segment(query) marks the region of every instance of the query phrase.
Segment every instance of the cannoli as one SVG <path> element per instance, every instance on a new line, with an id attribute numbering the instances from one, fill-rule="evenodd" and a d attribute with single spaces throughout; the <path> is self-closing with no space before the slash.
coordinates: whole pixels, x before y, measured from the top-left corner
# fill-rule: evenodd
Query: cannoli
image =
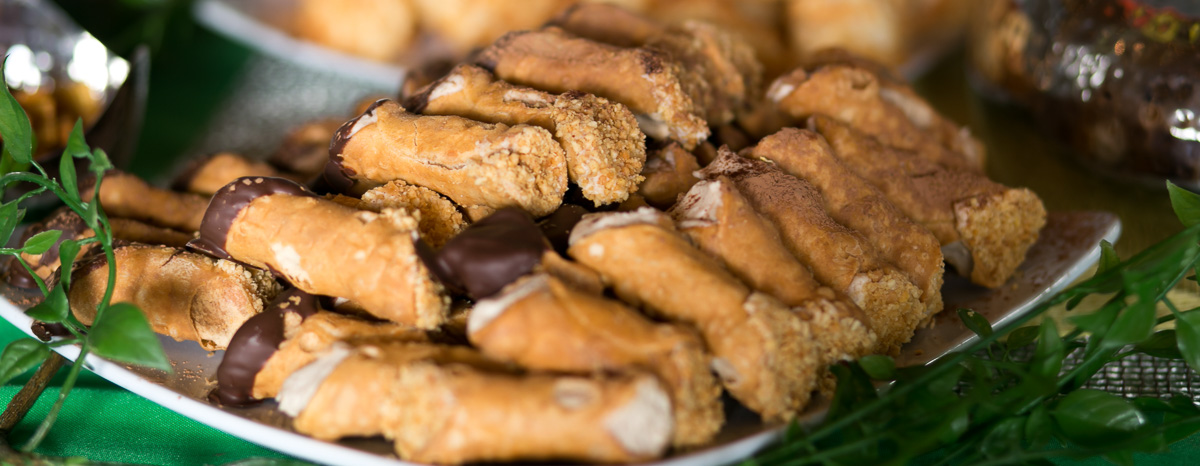
<path id="1" fill-rule="evenodd" d="M 644 136 L 638 129 L 637 121 L 627 108 L 602 98 L 576 91 L 556 95 L 497 81 L 489 71 L 471 65 L 460 65 L 405 102 L 412 112 L 430 115 L 456 115 L 486 122 L 513 125 L 528 124 L 542 127 L 551 132 L 565 150 L 569 179 L 581 188 L 582 194 L 596 205 L 621 202 L 636 188 L 641 179 L 638 173 L 646 159 Z"/>
<path id="2" fill-rule="evenodd" d="M 21 244 L 36 234 L 50 230 L 57 230 L 62 232 L 51 248 L 41 254 L 34 255 L 22 252 L 20 256 L 32 268 L 34 273 L 44 281 L 51 278 L 60 265 L 59 245 L 65 240 L 79 240 L 94 236 L 93 232 L 80 217 L 68 208 L 64 207 L 56 211 L 44 220 L 29 226 L 24 232 Z M 109 223 L 114 239 L 126 241 L 183 248 L 192 237 L 184 233 L 143 223 L 136 220 L 119 218 L 109 218 Z M 23 267 L 15 264 L 10 270 L 9 279 L 14 286 L 29 288 L 36 288 L 36 283 Z M 82 257 L 95 243 L 81 244 L 78 257 Z"/>
<path id="3" fill-rule="evenodd" d="M 527 369 L 577 373 L 587 373 L 645 368 L 658 375 L 671 394 L 675 417 L 674 447 L 696 446 L 709 442 L 721 427 L 724 418 L 720 398 L 721 389 L 708 367 L 709 358 L 699 337 L 689 328 L 668 324 L 656 324 L 619 302 L 576 290 L 557 279 L 544 274 L 537 274 L 519 280 L 494 297 L 480 301 L 472 311 L 468 324 L 468 335 L 471 343 L 489 357 L 514 362 Z"/>
<path id="4" fill-rule="evenodd" d="M 289 5 L 291 12 L 291 32 L 300 38 L 320 44 L 330 48 L 380 62 L 392 62 L 409 47 L 416 34 L 418 24 L 415 9 L 409 1 L 385 0 L 302 0 Z"/>
<path id="5" fill-rule="evenodd" d="M 474 49 L 485 46 L 509 31 L 535 28 L 548 20 L 571 1 L 567 0 L 526 0 L 515 6 L 510 0 L 412 0 L 419 13 L 421 26 L 437 34 L 438 38 L 447 42 L 456 54 L 463 55 Z"/>
<path id="6" fill-rule="evenodd" d="M 585 378 L 581 377 L 519 374 L 500 368 L 469 348 L 394 342 L 347 348 L 338 346 L 287 378 L 278 397 L 281 411 L 296 416 L 294 428 L 320 439 L 380 434 L 394 441 L 397 454 L 406 461 L 443 464 L 516 460 L 558 460 L 600 462 L 631 462 L 659 457 L 668 447 L 674 425 L 669 395 L 655 377 L 645 374 Z"/>
<path id="7" fill-rule="evenodd" d="M 879 191 L 840 162 L 821 136 L 811 131 L 789 128 L 761 140 L 758 144 L 747 151 L 749 156 L 773 162 L 785 172 L 807 181 L 820 192 L 827 212 L 833 219 L 863 235 L 881 256 L 902 271 L 922 292 L 921 298 L 926 306 L 926 319 L 942 310 L 941 287 L 943 279 L 944 263 L 938 239 L 926 229 L 916 224 L 884 197 Z"/>
<path id="8" fill-rule="evenodd" d="M 706 180 L 726 176 L 755 210 L 771 221 L 776 227 L 789 251 L 811 269 L 818 281 L 847 296 L 867 314 L 868 322 L 878 337 L 876 351 L 891 354 L 898 352 L 901 345 L 910 340 L 915 329 L 925 316 L 925 306 L 920 300 L 922 292 L 899 271 L 884 261 L 863 236 L 839 224 L 826 214 L 821 194 L 809 183 L 785 173 L 771 163 L 740 157 L 723 147 L 717 160 L 699 172 Z"/>
<path id="9" fill-rule="evenodd" d="M 582 206 L 565 202 L 560 208 L 550 215 L 538 220 L 538 226 L 553 248 L 559 253 L 565 255 L 569 244 L 570 232 L 589 211 Z"/>
<path id="10" fill-rule="evenodd" d="M 679 196 L 686 192 L 700 180 L 693 173 L 701 168 L 695 156 L 676 143 L 671 143 L 661 149 L 653 152 L 647 161 L 642 173 L 645 178 L 638 190 L 639 194 L 645 199 L 646 203 L 660 209 L 665 209 L 674 204 Z"/>
<path id="11" fill-rule="evenodd" d="M 731 273 L 755 290 L 771 295 L 790 307 L 809 323 L 815 340 L 823 349 L 825 363 L 859 358 L 875 348 L 876 337 L 869 327 L 865 314 L 851 301 L 817 282 L 808 268 L 798 261 L 786 247 L 775 227 L 752 208 L 727 177 L 722 177 L 697 183 L 670 212 L 679 230 L 689 237 L 701 250 L 723 263 Z"/>
<path id="12" fill-rule="evenodd" d="M 501 79 L 517 84 L 559 93 L 575 90 L 586 92 L 624 104 L 637 114 L 642 131 L 652 138 L 676 140 L 689 149 L 707 138 L 710 132 L 704 118 L 706 110 L 698 107 L 682 86 L 680 67 L 663 53 L 643 48 L 621 48 L 573 36 L 556 27 L 547 27 L 541 30 L 514 32 L 507 34 L 473 57 L 473 62 L 491 71 Z"/>
<path id="13" fill-rule="evenodd" d="M 613 5 L 582 3 L 566 10 L 549 23 L 578 36 L 621 47 L 646 47 L 665 52 L 682 65 L 684 90 L 696 101 L 697 106 L 707 110 L 706 118 L 710 126 L 725 124 L 733 120 L 736 111 L 740 110 L 752 99 L 762 85 L 762 64 L 756 59 L 754 49 L 739 37 L 704 21 L 687 20 L 668 26 Z"/>
<path id="14" fill-rule="evenodd" d="M 763 76 L 763 66 L 756 58 L 753 48 L 734 34 L 723 31 L 713 24 L 701 21 L 688 20 L 669 27 L 662 33 L 654 36 L 643 45 L 647 48 L 664 51 L 683 65 L 689 80 L 704 83 L 694 92 L 689 93 L 698 101 L 698 107 L 706 109 L 706 117 L 711 127 L 731 123 L 736 114 L 743 112 L 749 103 L 757 100 L 761 91 Z"/>
<path id="15" fill-rule="evenodd" d="M 767 91 L 767 96 L 781 111 L 797 121 L 819 114 L 830 116 L 878 139 L 886 145 L 914 151 L 922 157 L 949 168 L 983 171 L 985 154 L 982 144 L 973 138 L 965 128 L 961 129 L 943 118 L 905 85 L 881 78 L 864 67 L 847 64 L 830 64 L 809 72 L 799 68 L 777 79 Z"/>
<path id="16" fill-rule="evenodd" d="M 234 179 L 245 176 L 280 177 L 301 181 L 298 177 L 280 172 L 267 163 L 254 161 L 242 156 L 227 152 L 221 152 L 195 161 L 176 178 L 172 185 L 174 190 L 193 193 L 205 196 L 211 195 Z"/>
<path id="17" fill-rule="evenodd" d="M 340 127 L 330 144 L 330 160 L 325 173 L 326 180 L 336 188 L 349 187 L 356 180 L 379 184 L 400 180 L 437 191 L 466 208 L 518 206 L 535 215 L 549 214 L 560 204 L 567 187 L 567 168 L 563 149 L 544 128 L 525 125 L 486 124 L 456 116 L 425 116 L 410 114 L 393 101 L 380 100 L 377 105 Z"/>
<path id="18" fill-rule="evenodd" d="M 316 360 L 318 356 L 336 344 L 355 346 L 386 341 L 405 341 L 418 342 L 430 340 L 425 332 L 406 325 L 389 322 L 374 322 L 323 310 L 316 297 L 298 290 L 280 296 L 265 312 L 248 320 L 234 336 L 217 371 L 219 400 L 230 405 L 244 405 L 251 402 L 276 396 L 284 380 L 298 369 Z"/>
<path id="19" fill-rule="evenodd" d="M 423 251 L 425 261 L 444 284 L 453 291 L 464 294 L 476 300 L 487 298 L 522 276 L 538 271 L 544 271 L 583 290 L 599 294 L 603 288 L 599 276 L 589 269 L 561 258 L 553 251 L 539 228 L 528 214 L 516 208 L 505 208 L 475 223 L 451 240 L 439 251 Z"/>
<path id="20" fill-rule="evenodd" d="M 994 182 L 974 171 L 947 169 L 907 151 L 891 148 L 831 118 L 817 115 L 809 121 L 809 126 L 823 135 L 845 166 L 872 184 L 906 215 L 932 232 L 939 241 L 945 258 L 959 273 L 984 286 L 997 287 L 1005 283 L 1024 259 L 1026 252 L 1036 241 L 1040 230 L 1045 224 L 1046 211 L 1042 202 L 1032 191 L 1024 188 L 1009 188 Z"/>
<path id="21" fill-rule="evenodd" d="M 130 243 L 117 245 L 113 252 L 116 265 L 116 280 L 110 302 L 129 302 L 142 309 L 155 332 L 166 334 L 178 341 L 189 340 L 196 341 L 206 350 L 224 349 L 243 322 L 263 311 L 266 304 L 280 291 L 279 286 L 266 271 L 243 266 L 231 261 L 216 259 L 177 248 Z M 91 325 L 99 302 L 105 294 L 108 281 L 108 263 L 105 255 L 96 253 L 80 260 L 72 273 L 71 285 L 68 295 L 72 313 L 83 325 Z"/>
<path id="22" fill-rule="evenodd" d="M 385 209 L 405 209 L 409 212 L 419 212 L 418 227 L 422 239 L 435 249 L 442 247 L 449 239 L 462 232 L 468 224 L 464 216 L 453 203 L 436 192 L 427 188 L 408 184 L 402 181 L 392 181 L 382 186 L 370 190 L 363 194 L 355 207 L 380 213 Z"/>
<path id="23" fill-rule="evenodd" d="M 114 170 L 110 170 L 104 174 L 99 194 L 100 201 L 107 215 L 138 220 L 151 224 L 186 232 L 193 232 L 199 229 L 208 201 L 207 197 L 194 194 L 174 192 L 154 187 L 134 175 Z M 91 202 L 94 192 L 95 177 L 88 180 L 81 181 L 79 191 L 82 199 L 86 202 Z"/>
<path id="24" fill-rule="evenodd" d="M 327 119 L 306 123 L 292 130 L 284 139 L 279 148 L 268 157 L 267 162 L 282 172 L 297 174 L 307 180 L 311 180 L 322 174 L 329 158 L 329 143 L 336 131 L 345 122 L 339 119 Z"/>
<path id="25" fill-rule="evenodd" d="M 319 198 L 298 184 L 279 178 L 240 178 L 218 191 L 206 212 L 200 236 L 188 246 L 221 258 L 230 258 L 259 268 L 268 268 L 298 288 L 310 293 L 345 298 L 356 303 L 374 316 L 426 329 L 436 328 L 444 319 L 449 300 L 418 256 L 419 242 L 415 219 L 400 210 L 386 210 L 381 214 L 353 209 Z"/>
<path id="26" fill-rule="evenodd" d="M 765 294 L 753 292 L 674 231 L 669 218 L 653 209 L 645 208 L 637 211 L 588 215 L 572 234 L 569 252 L 572 257 L 600 273 L 622 300 L 642 307 L 663 318 L 696 326 L 713 355 L 712 367 L 732 396 L 767 420 L 788 420 L 809 401 L 820 368 L 819 349 L 813 344 L 811 330 L 798 316 L 781 303 Z"/>

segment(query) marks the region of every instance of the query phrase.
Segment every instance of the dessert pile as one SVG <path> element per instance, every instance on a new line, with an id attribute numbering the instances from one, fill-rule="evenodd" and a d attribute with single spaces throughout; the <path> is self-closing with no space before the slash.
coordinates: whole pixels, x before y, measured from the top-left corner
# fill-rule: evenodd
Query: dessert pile
<path id="1" fill-rule="evenodd" d="M 234 407 L 273 398 L 298 431 L 326 441 L 351 436 L 384 436 L 404 460 L 444 464 L 510 460 L 641 461 L 705 445 L 723 428 L 723 392 L 770 423 L 794 418 L 814 396 L 834 389 L 828 365 L 870 354 L 893 354 L 941 309 L 944 263 L 982 287 L 1001 287 L 1014 272 L 1045 222 L 1045 209 L 1032 191 L 993 183 L 983 174 L 984 148 L 967 131 L 942 117 L 903 83 L 867 62 L 837 54 L 766 84 L 753 48 L 730 33 L 703 22 L 659 23 L 607 5 L 581 5 L 539 29 L 508 33 L 448 72 L 400 97 L 368 103 L 349 121 L 305 124 L 266 163 L 223 152 L 198 161 L 165 190 L 118 171 L 105 175 L 99 194 L 118 238 L 115 301 L 131 301 L 144 309 L 156 331 L 224 352 L 211 400 Z M 71 309 L 84 324 L 107 283 L 105 256 L 85 253 L 72 271 L 58 271 L 56 249 L 27 259 L 44 279 L 71 272 Z M 79 219 L 64 210 L 29 230 L 62 229 L 64 240 L 84 234 Z"/>

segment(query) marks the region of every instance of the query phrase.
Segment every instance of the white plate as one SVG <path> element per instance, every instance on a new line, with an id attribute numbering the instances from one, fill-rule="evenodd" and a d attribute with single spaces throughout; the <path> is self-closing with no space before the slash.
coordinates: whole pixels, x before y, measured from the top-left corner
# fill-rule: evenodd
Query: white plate
<path id="1" fill-rule="evenodd" d="M 160 337 L 175 370 L 169 375 L 161 371 L 129 367 L 88 355 L 85 367 L 112 382 L 178 413 L 248 441 L 297 457 L 321 463 L 345 465 L 412 465 L 395 458 L 389 443 L 380 438 L 330 442 L 316 440 L 291 431 L 289 418 L 276 411 L 273 401 L 248 409 L 221 407 L 208 402 L 205 397 L 215 385 L 215 371 L 223 352 L 207 352 L 193 342 L 176 342 L 167 337 Z M 972 340 L 975 336 L 958 322 L 954 309 L 971 307 L 997 326 L 1011 322 L 1085 273 L 1099 258 L 1098 243 L 1102 238 L 1114 243 L 1120 234 L 1120 223 L 1114 214 L 1102 212 L 1050 213 L 1047 225 L 1013 280 L 997 290 L 983 290 L 948 272 L 943 292 L 946 311 L 940 315 L 933 327 L 920 330 L 904 349 L 898 362 L 903 365 L 924 363 L 946 354 Z M 713 444 L 703 449 L 666 458 L 653 464 L 676 466 L 723 465 L 750 456 L 779 438 L 784 431 L 780 425 L 763 425 L 754 414 L 733 403 L 727 403 L 727 424 Z M 30 334 L 31 319 L 7 299 L 0 299 L 0 316 Z M 801 417 L 801 422 L 817 422 L 823 417 L 824 407 L 816 403 Z M 55 349 L 70 361 L 77 357 L 79 348 L 72 346 Z"/>

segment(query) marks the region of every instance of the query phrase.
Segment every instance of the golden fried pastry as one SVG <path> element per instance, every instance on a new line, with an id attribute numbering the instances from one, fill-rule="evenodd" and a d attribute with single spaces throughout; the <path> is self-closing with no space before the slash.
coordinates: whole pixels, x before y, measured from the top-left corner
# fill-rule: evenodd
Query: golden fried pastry
<path id="1" fill-rule="evenodd" d="M 777 298 L 808 322 L 815 340 L 821 346 L 824 364 L 855 359 L 870 353 L 876 346 L 876 337 L 862 311 L 847 298 L 818 283 L 809 270 L 788 250 L 775 227 L 753 209 L 728 178 L 719 177 L 696 184 L 670 211 L 678 228 L 700 249 L 723 264 L 734 275 L 752 288 Z"/>
<path id="2" fill-rule="evenodd" d="M 33 273 L 44 281 L 49 280 L 60 265 L 59 247 L 64 240 L 80 240 L 94 236 L 93 232 L 80 217 L 67 207 L 63 207 L 54 212 L 44 220 L 30 225 L 23 234 L 21 244 L 36 234 L 50 230 L 58 230 L 62 233 L 52 246 L 42 254 L 20 253 L 20 257 L 32 268 Z M 131 242 L 178 247 L 184 247 L 192 237 L 184 233 L 169 229 L 151 225 L 135 220 L 119 218 L 110 218 L 109 223 L 114 239 Z M 15 286 L 26 288 L 36 288 L 36 283 L 25 269 L 14 263 L 9 275 L 9 282 Z M 81 244 L 77 258 L 85 255 L 96 243 Z"/>
<path id="3" fill-rule="evenodd" d="M 267 302 L 279 292 L 279 286 L 266 271 L 243 266 L 231 261 L 216 259 L 177 248 L 130 243 L 117 245 L 113 252 L 116 265 L 116 281 L 110 302 L 129 302 L 141 308 L 155 333 L 167 334 L 178 341 L 188 340 L 197 341 L 206 350 L 224 349 L 242 323 L 263 310 Z M 68 296 L 73 314 L 83 325 L 91 325 L 94 320 L 97 305 L 105 294 L 108 282 L 108 262 L 104 254 L 93 254 L 80 260 L 74 270 Z"/>
<path id="4" fill-rule="evenodd" d="M 468 223 L 464 216 L 451 201 L 432 190 L 400 181 L 394 181 L 370 190 L 363 194 L 362 199 L 357 201 L 355 207 L 380 213 L 385 209 L 404 209 L 417 217 L 420 236 L 433 248 L 439 248 L 466 228 Z"/>
<path id="5" fill-rule="evenodd" d="M 556 27 L 547 27 L 540 30 L 509 33 L 473 57 L 473 62 L 491 71 L 499 78 L 517 84 L 557 93 L 576 90 L 593 94 L 625 105 L 637 115 L 642 131 L 652 138 L 676 140 L 689 149 L 707 138 L 710 132 L 704 118 L 708 109 L 699 108 L 681 84 L 683 70 L 664 53 L 642 48 L 622 48 L 574 36 Z"/>
<path id="6" fill-rule="evenodd" d="M 511 125 L 526 124 L 538 126 L 550 131 L 565 150 L 569 179 L 580 187 L 584 197 L 598 205 L 623 202 L 642 179 L 638 175 L 646 158 L 644 137 L 633 114 L 625 106 L 580 91 L 555 95 L 498 81 L 489 71 L 472 65 L 460 65 L 405 102 L 413 112 L 429 115 L 457 115 L 481 121 Z"/>
<path id="7" fill-rule="evenodd" d="M 728 178 L 754 209 L 775 225 L 789 251 L 811 269 L 818 281 L 847 296 L 866 313 L 871 328 L 878 336 L 876 352 L 893 354 L 899 351 L 900 346 L 911 339 L 915 329 L 925 316 L 925 306 L 920 300 L 923 292 L 908 280 L 904 274 L 886 262 L 862 235 L 843 226 L 828 216 L 820 192 L 809 183 L 787 174 L 771 163 L 743 158 L 723 148 L 716 161 L 699 172 L 707 179 Z"/>
<path id="8" fill-rule="evenodd" d="M 811 131 L 789 128 L 763 139 L 755 146 L 746 151 L 749 156 L 773 162 L 785 172 L 807 181 L 820 192 L 827 212 L 833 219 L 863 235 L 881 256 L 900 270 L 922 291 L 921 299 L 926 307 L 926 319 L 942 310 L 941 287 L 943 281 L 944 261 L 938 240 L 926 229 L 914 223 L 872 186 L 840 162 L 821 136 Z"/>
<path id="9" fill-rule="evenodd" d="M 838 158 L 851 170 L 872 184 L 906 215 L 932 232 L 939 241 L 945 258 L 959 273 L 984 286 L 997 287 L 1005 283 L 1024 259 L 1027 251 L 1036 241 L 1040 230 L 1045 224 L 1046 213 L 1043 203 L 1032 191 L 1022 188 L 1009 188 L 994 182 L 974 171 L 948 169 L 908 151 L 888 147 L 840 122 L 828 117 L 816 116 L 808 124 L 826 138 Z"/>
<path id="10" fill-rule="evenodd" d="M 291 29 L 296 36 L 313 41 L 331 48 L 373 60 L 384 62 L 395 60 L 411 43 L 416 31 L 416 13 L 410 0 L 301 0 L 295 8 Z"/>
<path id="11" fill-rule="evenodd" d="M 647 374 L 590 377 L 520 374 L 500 367 L 469 348 L 417 343 L 390 343 L 362 345 L 352 349 L 336 345 L 315 361 L 287 378 L 278 397 L 281 411 L 294 416 L 296 430 L 326 440 L 349 436 L 381 435 L 394 441 L 397 454 L 406 461 L 442 464 L 515 460 L 569 460 L 613 463 L 645 460 L 661 455 L 669 444 L 673 428 L 670 397 L 655 377 Z"/>
<path id="12" fill-rule="evenodd" d="M 642 173 L 645 178 L 640 187 L 638 193 L 644 198 L 645 203 L 664 210 L 674 204 L 679 196 L 686 192 L 700 180 L 693 173 L 701 168 L 695 156 L 676 143 L 671 143 L 666 146 L 652 153 L 648 159 Z"/>
<path id="13" fill-rule="evenodd" d="M 366 112 L 343 125 L 335 135 L 330 147 L 330 160 L 324 176 L 336 188 L 347 188 L 357 180 L 381 185 L 396 180 L 428 188 L 444 195 L 471 212 L 481 208 L 487 212 L 505 206 L 518 206 L 535 215 L 550 214 L 560 204 L 567 187 L 567 165 L 563 149 L 544 128 L 526 125 L 487 124 L 456 116 L 427 116 L 411 114 L 395 102 L 382 100 Z"/>
<path id="14" fill-rule="evenodd" d="M 298 288 L 310 293 L 349 299 L 377 317 L 425 329 L 436 328 L 445 319 L 449 299 L 418 256 L 417 220 L 400 210 L 385 210 L 381 214 L 349 208 L 320 198 L 298 184 L 279 178 L 240 178 L 218 191 L 206 212 L 200 234 L 189 246 L 218 257 L 229 258 L 261 268 L 268 268 Z"/>
<path id="15" fill-rule="evenodd" d="M 817 114 L 829 116 L 878 139 L 886 145 L 914 151 L 927 159 L 949 168 L 983 171 L 985 163 L 984 147 L 964 128 L 960 128 L 942 117 L 906 85 L 880 76 L 865 67 L 848 63 L 833 63 L 808 71 L 799 68 L 777 79 L 767 91 L 767 97 L 777 106 L 778 110 L 798 121 Z"/>
<path id="16" fill-rule="evenodd" d="M 210 196 L 234 179 L 245 176 L 282 177 L 301 182 L 303 177 L 283 173 L 266 163 L 252 160 L 246 157 L 228 152 L 220 152 L 196 160 L 179 175 L 172 184 L 174 190 L 193 193 L 205 196 Z"/>
<path id="17" fill-rule="evenodd" d="M 193 232 L 198 230 L 208 203 L 208 197 L 187 193 L 180 193 L 153 187 L 143 180 L 134 175 L 115 170 L 111 170 L 105 173 L 99 192 L 99 199 L 107 215 L 111 217 L 129 218 L 159 226 L 186 232 Z M 89 203 L 94 195 L 95 177 L 81 181 L 79 191 L 81 198 Z"/>
<path id="18" fill-rule="evenodd" d="M 578 290 L 549 275 L 535 274 L 519 280 L 494 297 L 480 301 L 471 312 L 468 333 L 471 343 L 489 357 L 504 361 L 512 361 L 528 369 L 587 374 L 602 371 L 620 371 L 636 368 L 647 369 L 657 375 L 671 395 L 675 418 L 674 447 L 697 446 L 711 441 L 723 423 L 724 417 L 720 400 L 721 389 L 709 368 L 709 359 L 698 336 L 690 328 L 669 324 L 656 324 L 619 302 Z"/>
<path id="19" fill-rule="evenodd" d="M 665 319 L 689 324 L 697 328 L 714 356 L 712 366 L 731 395 L 768 420 L 789 420 L 807 403 L 816 384 L 820 355 L 809 326 L 783 304 L 765 294 L 753 292 L 706 255 L 693 247 L 674 230 L 668 217 L 650 207 L 631 212 L 596 214 L 586 217 L 572 232 L 569 254 L 576 260 L 598 271 L 622 300 L 638 305 Z"/>
<path id="20" fill-rule="evenodd" d="M 422 27 L 434 33 L 449 44 L 460 55 L 465 54 L 476 48 L 485 46 L 510 31 L 532 29 L 545 22 L 571 2 L 567 0 L 528 0 L 515 4 L 507 0 L 414 0 Z"/>

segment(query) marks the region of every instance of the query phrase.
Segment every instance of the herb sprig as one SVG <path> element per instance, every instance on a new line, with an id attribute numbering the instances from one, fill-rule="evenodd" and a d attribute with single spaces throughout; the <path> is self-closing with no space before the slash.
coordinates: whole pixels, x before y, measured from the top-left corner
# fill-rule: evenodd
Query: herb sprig
<path id="1" fill-rule="evenodd" d="M 111 303 L 117 277 L 113 243 L 113 232 L 99 201 L 100 187 L 105 173 L 113 167 L 103 149 L 90 148 L 84 140 L 81 120 L 76 122 L 60 159 L 58 179 L 52 178 L 34 158 L 33 132 L 28 117 L 6 86 L 0 85 L 4 89 L 0 101 L 0 134 L 3 138 L 3 153 L 0 160 L 0 194 L 20 183 L 34 186 L 10 202 L 0 203 L 0 255 L 11 256 L 33 279 L 45 299 L 26 311 L 27 315 L 41 322 L 64 325 L 71 336 L 46 343 L 30 338 L 14 340 L 0 352 L 0 384 L 37 366 L 48 364 L 59 355 L 51 353 L 51 348 L 79 344 L 79 355 L 67 374 L 56 401 L 33 435 L 21 447 L 22 452 L 31 452 L 44 439 L 72 388 L 87 356 L 91 354 L 116 361 L 169 371 L 171 367 L 160 343 L 140 309 L 129 303 Z M 60 273 L 48 284 L 38 276 L 20 254 L 46 254 L 60 239 L 62 232 L 55 230 L 41 232 L 29 238 L 19 247 L 5 247 L 27 212 L 21 204 L 48 191 L 81 218 L 94 235 L 83 239 L 66 239 L 59 243 Z M 84 247 L 100 248 L 107 260 L 107 285 L 103 296 L 97 305 L 94 322 L 89 329 L 72 315 L 68 301 L 72 265 Z M 78 187 L 75 159 L 86 160 L 89 173 L 95 177 L 94 192 L 86 202 Z"/>
<path id="2" fill-rule="evenodd" d="M 1095 276 L 1060 293 L 1002 329 L 993 329 L 985 318 L 968 310 L 957 310 L 960 317 L 979 339 L 965 349 L 922 367 L 897 368 L 889 356 L 867 356 L 856 363 L 833 366 L 839 384 L 824 422 L 809 429 L 793 424 L 780 444 L 743 464 L 771 466 L 815 464 L 1050 464 L 1050 458 L 1101 456 L 1118 465 L 1133 465 L 1133 453 L 1165 451 L 1168 445 L 1200 431 L 1200 410 L 1189 396 L 1127 398 L 1081 387 L 1106 365 L 1139 354 L 1185 361 L 1193 371 L 1200 370 L 1200 308 L 1180 310 L 1166 295 L 1200 264 L 1200 196 L 1167 183 L 1171 202 L 1186 229 L 1121 263 L 1110 243 L 1101 242 L 1101 258 Z M 1062 331 L 1053 319 L 1044 319 L 1039 326 L 1025 326 L 1032 319 L 1061 304 L 1070 312 L 1091 294 L 1107 298 L 1097 310 L 1067 318 L 1071 327 Z M 1068 355 L 1076 355 L 1079 363 L 1068 369 L 1063 366 Z M 1159 303 L 1169 309 L 1171 314 L 1156 318 Z M 1173 329 L 1161 328 L 1173 321 Z"/>

